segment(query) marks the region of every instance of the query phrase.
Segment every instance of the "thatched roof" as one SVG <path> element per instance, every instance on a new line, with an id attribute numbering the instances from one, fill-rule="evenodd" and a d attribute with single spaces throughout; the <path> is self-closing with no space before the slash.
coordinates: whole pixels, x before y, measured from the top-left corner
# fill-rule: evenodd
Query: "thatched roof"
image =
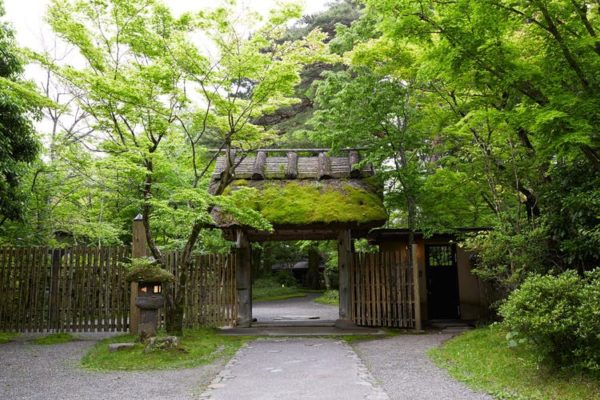
<path id="1" fill-rule="evenodd" d="M 350 151 L 347 156 L 331 157 L 322 151 L 290 150 L 278 150 L 276 151 L 259 151 L 254 155 L 243 158 L 236 156 L 230 157 L 235 167 L 234 179 L 224 195 L 243 187 L 252 187 L 257 189 L 256 194 L 251 197 L 246 205 L 258 211 L 277 228 L 328 226 L 339 226 L 369 228 L 380 226 L 387 220 L 387 214 L 382 201 L 382 188 L 374 183 L 372 166 L 362 165 L 357 151 Z M 212 183 L 213 187 L 218 184 L 227 167 L 228 157 L 222 156 L 217 160 Z M 237 223 L 230 216 L 217 212 L 212 215 L 218 226 L 229 227 Z"/>

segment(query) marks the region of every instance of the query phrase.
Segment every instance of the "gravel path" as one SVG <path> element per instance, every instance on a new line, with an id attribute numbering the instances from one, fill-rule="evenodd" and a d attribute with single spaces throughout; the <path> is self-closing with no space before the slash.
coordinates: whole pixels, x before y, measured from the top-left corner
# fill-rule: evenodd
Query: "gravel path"
<path id="1" fill-rule="evenodd" d="M 334 321 L 339 318 L 339 307 L 335 306 L 316 303 L 312 300 L 321 295 L 318 293 L 310 293 L 304 297 L 287 299 L 285 300 L 265 302 L 255 302 L 253 305 L 253 317 L 256 318 L 258 323 L 288 322 L 305 321 Z"/>
<path id="2" fill-rule="evenodd" d="M 242 348 L 213 382 L 200 398 L 206 400 L 237 400 L 242 398 L 256 400 L 332 400 L 336 399 L 351 400 L 390 400 L 376 382 L 351 347 L 342 341 L 331 339 L 288 338 L 276 340 L 272 339 L 255 341 Z"/>
<path id="3" fill-rule="evenodd" d="M 222 362 L 191 369 L 147 372 L 114 372 L 106 373 L 85 371 L 78 367 L 79 360 L 103 335 L 83 335 L 83 340 L 63 344 L 40 346 L 21 338 L 14 342 L 0 345 L 0 399 L 13 400 L 23 399 L 56 400 L 82 400 L 87 399 L 118 400 L 124 399 L 131 400 L 144 399 L 163 400 L 196 399 L 199 392 L 216 376 L 223 366 Z"/>
<path id="4" fill-rule="evenodd" d="M 372 374 L 382 386 L 392 400 L 491 400 L 492 398 L 484 394 L 474 392 L 452 378 L 444 371 L 435 366 L 425 354 L 430 348 L 438 346 L 444 341 L 451 338 L 453 334 L 430 333 L 421 335 L 402 335 L 391 338 L 357 343 L 353 346 Z"/>

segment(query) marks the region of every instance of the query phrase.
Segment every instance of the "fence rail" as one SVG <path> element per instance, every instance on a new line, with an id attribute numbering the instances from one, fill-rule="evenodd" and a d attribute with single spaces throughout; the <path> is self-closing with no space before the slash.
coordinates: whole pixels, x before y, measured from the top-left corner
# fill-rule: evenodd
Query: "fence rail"
<path id="1" fill-rule="evenodd" d="M 357 325 L 366 326 L 409 328 L 415 328 L 415 314 L 413 272 L 409 264 L 406 252 L 394 252 L 364 253 L 353 253 L 350 265 L 350 288 L 351 310 L 352 319 Z"/>

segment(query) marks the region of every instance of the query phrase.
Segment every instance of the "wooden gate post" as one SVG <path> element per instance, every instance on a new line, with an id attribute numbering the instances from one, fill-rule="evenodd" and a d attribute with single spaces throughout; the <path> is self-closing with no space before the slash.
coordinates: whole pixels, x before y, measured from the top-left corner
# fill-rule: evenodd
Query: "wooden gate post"
<path id="1" fill-rule="evenodd" d="M 415 328 L 418 332 L 422 330 L 422 323 L 420 289 L 419 273 L 418 250 L 418 244 L 412 244 L 411 254 L 412 256 L 412 263 L 413 285 L 414 302 Z"/>
<path id="2" fill-rule="evenodd" d="M 51 281 L 49 291 L 49 302 L 48 307 L 49 317 L 48 321 L 49 323 L 48 327 L 58 331 L 60 327 L 60 316 L 59 303 L 60 301 L 59 286 L 61 259 L 63 255 L 63 250 L 59 249 L 53 249 L 51 252 Z"/>
<path id="3" fill-rule="evenodd" d="M 238 308 L 237 325 L 241 327 L 250 327 L 252 320 L 252 263 L 251 246 L 243 231 L 239 230 L 237 232 L 236 245 L 238 253 L 238 262 L 236 266 L 236 285 Z"/>
<path id="4" fill-rule="evenodd" d="M 339 319 L 336 325 L 340 325 L 353 324 L 351 312 L 350 283 L 350 275 L 349 271 L 351 259 L 351 235 L 350 230 L 344 230 L 339 233 L 338 238 L 338 257 L 339 279 Z"/>
<path id="5" fill-rule="evenodd" d="M 132 258 L 142 258 L 147 256 L 147 249 L 146 234 L 142 215 L 138 214 L 133 220 L 132 243 L 132 247 L 131 251 Z M 130 333 L 137 334 L 138 332 L 140 317 L 140 312 L 136 305 L 136 301 L 138 293 L 138 282 L 131 282 L 129 324 Z"/>

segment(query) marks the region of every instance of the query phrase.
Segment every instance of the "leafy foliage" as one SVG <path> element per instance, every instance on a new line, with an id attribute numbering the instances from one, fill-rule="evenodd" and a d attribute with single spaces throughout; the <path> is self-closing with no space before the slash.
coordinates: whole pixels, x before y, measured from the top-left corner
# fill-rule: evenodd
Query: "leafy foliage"
<path id="1" fill-rule="evenodd" d="M 325 74 L 317 89 L 315 117 L 311 120 L 314 140 L 330 147 L 367 146 L 366 158 L 375 164 L 387 184 L 386 203 L 391 211 L 390 223 L 429 233 L 449 231 L 458 226 L 492 226 L 498 232 L 480 236 L 475 245 L 481 256 L 479 272 L 500 284 L 506 293 L 518 285 L 529 273 L 569 269 L 587 270 L 598 264 L 598 179 L 600 175 L 598 123 L 598 98 L 600 56 L 598 6 L 596 2 L 522 2 L 461 0 L 453 2 L 368 0 L 360 18 L 348 27 L 340 26 L 329 48 L 340 56 L 348 70 Z"/>
<path id="2" fill-rule="evenodd" d="M 314 299 L 315 302 L 323 304 L 334 305 L 338 305 L 339 303 L 339 291 L 337 290 L 327 290 L 320 296 Z"/>
<path id="3" fill-rule="evenodd" d="M 160 267 L 160 265 L 155 260 L 148 258 L 134 258 L 128 266 L 127 279 L 128 281 L 143 282 L 170 282 L 174 281 L 174 275 L 168 271 Z"/>
<path id="4" fill-rule="evenodd" d="M 39 117 L 39 109 L 41 105 L 40 99 L 31 83 L 22 80 L 23 66 L 22 60 L 14 38 L 14 33 L 10 25 L 4 21 L 0 21 L 0 227 L 7 219 L 16 220 L 22 219 L 24 210 L 25 192 L 21 186 L 21 179 L 27 172 L 28 164 L 35 161 L 39 148 L 32 120 Z M 4 15 L 4 4 L 0 1 L 0 18 Z"/>
<path id="5" fill-rule="evenodd" d="M 545 356 L 556 366 L 574 366 L 585 369 L 600 371 L 600 306 L 600 270 L 596 269 L 581 279 L 574 271 L 568 271 L 557 276 L 547 275 L 543 276 L 537 275 L 530 276 L 521 286 L 512 293 L 500 308 L 500 313 L 504 318 L 504 324 L 508 329 L 533 342 L 539 353 Z"/>

